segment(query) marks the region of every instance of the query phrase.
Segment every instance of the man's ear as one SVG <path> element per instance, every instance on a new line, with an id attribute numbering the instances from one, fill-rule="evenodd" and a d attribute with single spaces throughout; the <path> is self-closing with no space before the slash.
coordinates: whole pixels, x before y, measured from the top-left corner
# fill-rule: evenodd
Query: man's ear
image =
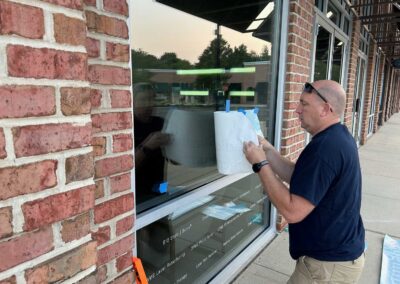
<path id="1" fill-rule="evenodd" d="M 320 114 L 321 117 L 325 117 L 329 115 L 329 114 L 333 112 L 332 108 L 331 107 L 328 103 L 325 103 L 323 106 L 322 110 Z"/>

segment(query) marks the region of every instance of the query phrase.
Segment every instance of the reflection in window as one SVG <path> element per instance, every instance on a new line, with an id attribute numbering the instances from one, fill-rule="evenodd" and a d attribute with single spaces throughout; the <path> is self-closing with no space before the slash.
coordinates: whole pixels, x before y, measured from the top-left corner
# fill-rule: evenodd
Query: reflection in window
<path id="1" fill-rule="evenodd" d="M 340 39 L 335 38 L 333 56 L 331 79 L 337 82 L 341 83 L 341 79 L 342 61 L 343 51 L 344 45 L 343 41 L 339 40 Z"/>
<path id="2" fill-rule="evenodd" d="M 327 79 L 328 64 L 330 45 L 330 33 L 327 31 L 321 26 L 319 26 L 318 29 L 318 34 L 316 44 L 316 53 L 314 75 L 314 81 Z"/>
<path id="3" fill-rule="evenodd" d="M 339 27 L 340 27 L 341 15 L 340 11 L 330 2 L 328 4 L 327 17 L 334 23 Z"/>
<path id="4" fill-rule="evenodd" d="M 134 112 L 135 155 L 136 202 L 138 212 L 148 209 L 186 192 L 221 177 L 216 169 L 213 112 L 225 109 L 225 99 L 231 99 L 231 109 L 258 107 L 262 130 L 269 140 L 273 141 L 275 118 L 275 94 L 271 93 L 273 78 L 271 53 L 274 47 L 273 37 L 275 9 L 274 1 L 219 1 L 133 0 L 133 36 L 132 49 Z"/>
<path id="5" fill-rule="evenodd" d="M 149 283 L 185 283 L 189 284 L 196 283 L 206 283 L 219 271 L 255 237 L 266 227 L 270 225 L 270 204 L 262 188 L 256 175 L 251 175 L 246 178 L 225 187 L 210 195 L 204 196 L 189 204 L 183 204 L 180 209 L 158 221 L 147 226 L 137 232 L 137 245 L 138 255 L 143 263 Z"/>

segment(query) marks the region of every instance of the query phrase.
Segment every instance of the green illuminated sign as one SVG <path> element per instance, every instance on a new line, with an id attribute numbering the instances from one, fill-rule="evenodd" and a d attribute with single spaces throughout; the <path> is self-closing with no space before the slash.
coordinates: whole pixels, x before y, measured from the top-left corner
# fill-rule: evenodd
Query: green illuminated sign
<path id="1" fill-rule="evenodd" d="M 194 90 L 181 90 L 180 93 L 181 96 L 207 96 L 209 95 L 209 91 L 208 90 L 204 91 Z"/>
<path id="2" fill-rule="evenodd" d="M 245 97 L 255 96 L 255 92 L 253 91 L 230 91 L 229 94 L 231 96 L 247 96 Z"/>

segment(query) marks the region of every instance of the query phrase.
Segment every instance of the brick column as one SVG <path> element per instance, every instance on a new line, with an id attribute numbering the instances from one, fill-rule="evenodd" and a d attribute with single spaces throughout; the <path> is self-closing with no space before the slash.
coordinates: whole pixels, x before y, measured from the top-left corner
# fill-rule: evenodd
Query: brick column
<path id="1" fill-rule="evenodd" d="M 377 131 L 378 127 L 379 114 L 380 102 L 382 95 L 384 81 L 384 77 L 385 63 L 386 63 L 384 54 L 382 52 L 380 59 L 380 64 L 378 72 L 377 90 L 377 94 L 375 102 L 375 112 L 374 114 L 375 118 L 374 123 L 373 130 L 374 134 Z"/>
<path id="2" fill-rule="evenodd" d="M 133 226 L 134 222 L 134 200 L 132 192 L 131 173 L 134 164 L 132 152 L 133 147 L 132 132 L 133 123 L 132 118 L 131 80 L 128 18 L 128 2 L 124 0 L 104 0 L 96 1 L 86 1 L 85 15 L 86 14 L 88 32 L 86 45 L 89 57 L 88 64 L 88 77 L 91 84 L 91 88 L 93 139 L 95 167 L 95 181 L 96 185 L 94 214 L 91 223 L 91 229 L 93 233 L 93 239 L 97 241 L 98 247 L 97 265 L 102 278 L 97 281 L 107 281 L 117 278 L 117 283 L 134 283 L 134 278 L 131 266 L 132 250 L 134 246 Z"/>
<path id="3" fill-rule="evenodd" d="M 310 70 L 310 63 L 313 35 L 312 31 L 313 27 L 314 1 L 306 0 L 298 0 L 294 1 L 290 1 L 289 19 L 288 28 L 288 43 L 285 88 L 285 93 L 281 139 L 281 154 L 295 162 L 304 147 L 305 141 L 305 134 L 300 125 L 300 122 L 295 111 L 298 104 L 304 83 L 309 80 Z M 286 226 L 287 222 L 280 214 L 277 221 L 277 229 L 281 230 Z"/>
<path id="4" fill-rule="evenodd" d="M 368 117 L 372 100 L 373 91 L 374 85 L 374 74 L 375 70 L 376 58 L 377 45 L 375 41 L 371 40 L 370 42 L 369 49 L 367 69 L 366 84 L 364 99 L 362 119 L 362 125 L 360 141 L 361 145 L 363 145 L 366 143 L 368 131 L 368 125 L 369 121 Z"/>
<path id="5" fill-rule="evenodd" d="M 0 283 L 40 283 L 61 282 L 68 279 L 77 283 L 96 271 L 96 242 L 92 241 L 90 230 L 90 213 L 95 203 L 95 186 L 93 180 L 94 171 L 91 142 L 92 132 L 90 112 L 89 83 L 87 79 L 86 24 L 82 1 L 23 1 L 27 4 L 1 0 L 0 6 L 0 182 Z"/>
<path id="6" fill-rule="evenodd" d="M 360 29 L 361 25 L 359 20 L 354 20 L 353 25 L 350 44 L 349 64 L 348 73 L 348 77 L 346 95 L 346 106 L 344 114 L 344 123 L 348 128 L 350 132 L 352 130 L 353 116 L 353 106 L 354 100 L 357 68 L 358 54 L 359 49 L 360 33 Z"/>

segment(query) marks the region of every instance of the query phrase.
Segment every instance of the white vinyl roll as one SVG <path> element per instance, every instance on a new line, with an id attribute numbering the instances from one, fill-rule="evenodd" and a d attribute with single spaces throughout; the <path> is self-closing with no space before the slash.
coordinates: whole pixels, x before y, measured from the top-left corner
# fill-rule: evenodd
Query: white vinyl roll
<path id="1" fill-rule="evenodd" d="M 216 153 L 218 171 L 223 174 L 230 175 L 228 174 L 245 173 L 252 172 L 252 169 L 243 152 L 243 142 L 253 141 L 257 146 L 259 144 L 256 132 L 250 121 L 243 113 L 235 111 L 228 112 L 222 111 L 214 112 L 215 133 Z"/>

